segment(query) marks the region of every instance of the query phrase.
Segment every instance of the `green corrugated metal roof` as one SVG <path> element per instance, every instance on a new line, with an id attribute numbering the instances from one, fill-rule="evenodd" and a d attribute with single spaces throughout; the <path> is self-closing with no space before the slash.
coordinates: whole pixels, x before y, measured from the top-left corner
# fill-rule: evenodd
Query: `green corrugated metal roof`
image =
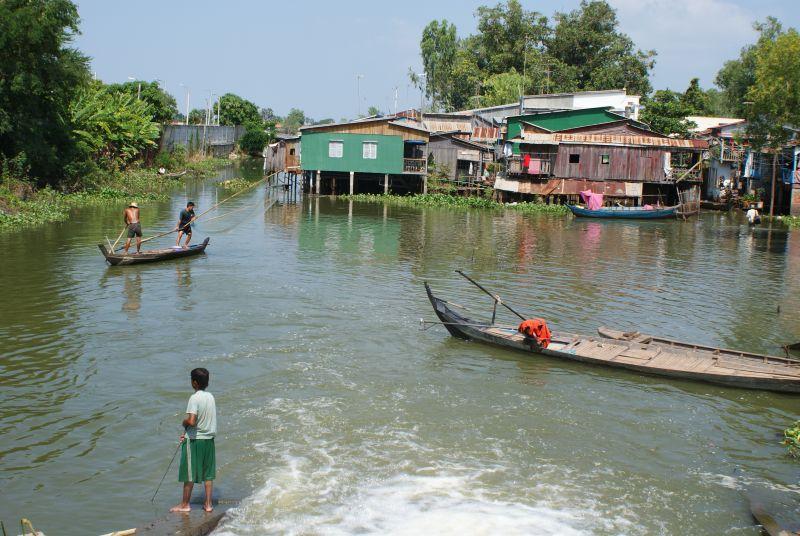
<path id="1" fill-rule="evenodd" d="M 555 132 L 576 128 L 606 123 L 615 121 L 619 121 L 625 118 L 610 112 L 609 113 L 608 108 L 589 108 L 591 109 L 572 110 L 560 112 L 527 115 L 518 117 L 519 120 L 530 123 L 542 128 Z"/>
<path id="2" fill-rule="evenodd" d="M 558 132 L 583 127 L 625 120 L 623 116 L 610 112 L 610 107 L 603 107 L 555 112 L 547 112 L 508 117 L 507 121 L 508 125 L 508 131 L 507 140 L 516 137 L 521 133 L 521 123 L 529 123 L 552 132 Z"/>

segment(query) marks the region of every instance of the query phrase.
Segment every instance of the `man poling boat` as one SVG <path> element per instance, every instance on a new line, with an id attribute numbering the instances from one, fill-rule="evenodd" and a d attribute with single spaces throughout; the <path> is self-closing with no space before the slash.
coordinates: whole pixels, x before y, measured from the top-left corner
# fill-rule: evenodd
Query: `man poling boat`
<path id="1" fill-rule="evenodd" d="M 205 252 L 210 238 L 206 238 L 201 244 L 189 245 L 192 234 L 192 225 L 205 215 L 221 206 L 221 205 L 276 175 L 274 173 L 255 182 L 220 201 L 198 215 L 194 215 L 194 203 L 189 201 L 185 209 L 180 212 L 178 225 L 174 228 L 144 239 L 141 238 L 141 227 L 138 228 L 137 247 L 137 254 L 128 254 L 126 250 L 119 254 L 116 246 L 123 234 L 128 228 L 128 221 L 135 218 L 135 224 L 139 224 L 138 207 L 137 203 L 131 203 L 126 211 L 126 226 L 118 239 L 113 244 L 107 239 L 108 244 L 97 244 L 108 263 L 114 266 L 123 266 L 172 259 L 181 257 L 198 255 Z M 141 244 L 167 235 L 174 232 L 179 232 L 176 247 L 141 251 Z M 186 238 L 183 247 L 179 247 L 180 240 L 185 234 Z M 128 215 L 127 210 L 133 208 L 137 211 Z"/>
<path id="2" fill-rule="evenodd" d="M 600 327 L 597 336 L 588 336 L 558 331 L 551 332 L 544 319 L 526 318 L 494 294 L 462 272 L 457 272 L 495 300 L 491 322 L 482 322 L 465 316 L 454 308 L 454 304 L 433 295 L 430 285 L 425 283 L 426 292 L 438 318 L 451 335 L 458 338 L 477 341 L 535 354 L 634 371 L 639 373 L 706 382 L 735 387 L 794 393 L 800 393 L 800 359 L 765 355 L 700 345 L 633 332 L 626 332 Z M 517 327 L 495 324 L 497 304 L 502 305 L 524 321 Z"/>

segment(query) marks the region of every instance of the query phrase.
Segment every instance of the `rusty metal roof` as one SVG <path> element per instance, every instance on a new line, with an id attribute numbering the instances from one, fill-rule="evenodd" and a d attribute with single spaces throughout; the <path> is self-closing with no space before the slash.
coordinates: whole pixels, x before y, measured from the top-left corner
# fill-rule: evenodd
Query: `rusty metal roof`
<path id="1" fill-rule="evenodd" d="M 520 137 L 513 140 L 531 143 L 551 144 L 555 143 L 576 144 L 610 145 L 629 146 L 641 146 L 664 147 L 696 149 L 708 149 L 708 142 L 704 140 L 688 139 L 660 138 L 656 137 L 602 134 L 536 133 L 523 133 Z"/>
<path id="2" fill-rule="evenodd" d="M 471 140 L 476 141 L 484 141 L 493 142 L 497 140 L 500 136 L 500 132 L 499 128 L 495 127 L 474 127 L 472 131 Z"/>
<path id="3" fill-rule="evenodd" d="M 456 131 L 465 132 L 470 132 L 472 129 L 470 118 L 468 116 L 463 119 L 457 119 L 433 118 L 425 117 L 423 123 L 426 129 L 432 132 L 452 132 Z"/>

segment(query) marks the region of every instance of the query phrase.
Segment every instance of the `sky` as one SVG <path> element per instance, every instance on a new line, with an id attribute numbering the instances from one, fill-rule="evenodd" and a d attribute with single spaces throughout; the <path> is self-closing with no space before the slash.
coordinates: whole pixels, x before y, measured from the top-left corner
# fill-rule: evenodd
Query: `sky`
<path id="1" fill-rule="evenodd" d="M 130 78 L 161 81 L 162 86 L 176 97 L 180 111 L 185 112 L 188 87 L 191 108 L 203 108 L 209 95 L 233 92 L 283 116 L 295 106 L 314 119 L 352 117 L 372 106 L 393 112 L 396 93 L 398 110 L 419 106 L 421 93 L 409 83 L 409 68 L 421 73 L 419 42 L 424 26 L 433 19 L 446 19 L 456 25 L 460 37 L 476 32 L 475 9 L 481 5 L 494 5 L 498 0 L 430 0 L 421 3 L 393 2 L 382 0 L 297 0 L 289 1 L 231 0 L 223 3 L 204 0 L 139 0 L 135 2 L 110 2 L 106 0 L 77 0 L 82 32 L 74 44 L 91 58 L 91 69 L 103 82 L 123 82 Z M 657 50 L 656 64 L 650 78 L 655 89 L 684 90 L 692 77 L 699 76 L 702 87 L 710 87 L 718 70 L 726 60 L 738 57 L 740 49 L 756 39 L 751 23 L 772 14 L 787 27 L 800 28 L 799 0 L 608 0 L 617 11 L 621 31 L 629 35 L 641 50 Z M 579 6 L 579 0 L 522 0 L 523 7 L 551 16 L 556 11 L 569 11 Z"/>

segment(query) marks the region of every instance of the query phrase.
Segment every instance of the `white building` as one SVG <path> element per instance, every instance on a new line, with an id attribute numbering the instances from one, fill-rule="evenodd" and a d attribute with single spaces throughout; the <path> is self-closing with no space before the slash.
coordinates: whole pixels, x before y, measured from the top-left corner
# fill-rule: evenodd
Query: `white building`
<path id="1" fill-rule="evenodd" d="M 551 111 L 572 110 L 603 107 L 611 107 L 610 111 L 638 121 L 641 97 L 637 95 L 628 95 L 625 89 L 610 90 L 588 91 L 572 93 L 565 93 L 534 95 L 528 95 L 521 97 L 520 102 L 458 112 L 465 114 L 477 114 L 485 118 L 502 122 L 506 117 L 534 113 L 541 111 Z"/>

